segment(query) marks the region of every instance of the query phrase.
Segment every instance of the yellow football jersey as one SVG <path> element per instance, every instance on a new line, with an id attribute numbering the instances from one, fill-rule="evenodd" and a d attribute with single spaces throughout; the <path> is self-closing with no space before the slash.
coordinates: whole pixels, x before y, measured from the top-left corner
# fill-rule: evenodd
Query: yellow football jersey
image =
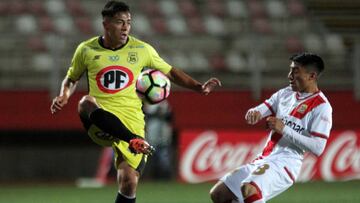
<path id="1" fill-rule="evenodd" d="M 103 109 L 116 115 L 131 132 L 144 137 L 144 130 L 145 126 L 144 115 L 141 108 L 143 103 L 136 94 L 135 89 L 136 80 L 144 67 L 156 69 L 166 74 L 171 70 L 171 66 L 163 60 L 152 46 L 131 36 L 130 35 L 127 44 L 120 48 L 115 50 L 108 49 L 103 47 L 101 37 L 95 37 L 81 43 L 77 48 L 71 62 L 71 66 L 67 73 L 67 77 L 74 81 L 79 80 L 82 74 L 86 73 L 89 87 L 89 95 L 95 97 L 98 103 Z"/>

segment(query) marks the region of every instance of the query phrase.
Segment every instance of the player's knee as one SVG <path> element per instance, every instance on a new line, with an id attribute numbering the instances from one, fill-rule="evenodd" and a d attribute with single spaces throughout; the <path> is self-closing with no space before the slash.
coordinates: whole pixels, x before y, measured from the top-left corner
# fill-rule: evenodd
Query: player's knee
<path id="1" fill-rule="evenodd" d="M 212 188 L 211 189 L 209 193 L 211 199 L 213 203 L 223 203 L 228 201 L 224 201 L 228 199 L 229 199 L 227 194 L 226 193 L 225 187 L 226 187 L 223 183 L 219 183 L 219 182 Z"/>
<path id="2" fill-rule="evenodd" d="M 78 110 L 79 114 L 85 114 L 87 115 L 94 111 L 95 109 L 99 108 L 94 97 L 88 95 L 84 95 L 79 102 L 78 106 Z"/>
<path id="3" fill-rule="evenodd" d="M 220 192 L 218 191 L 214 188 L 212 188 L 209 193 L 211 199 L 213 203 L 217 203 L 219 202 Z"/>
<path id="4" fill-rule="evenodd" d="M 250 183 L 246 183 L 241 187 L 241 191 L 244 199 L 245 199 L 251 196 L 256 195 L 256 194 L 261 195 L 257 193 L 259 193 L 259 192 L 255 186 Z"/>

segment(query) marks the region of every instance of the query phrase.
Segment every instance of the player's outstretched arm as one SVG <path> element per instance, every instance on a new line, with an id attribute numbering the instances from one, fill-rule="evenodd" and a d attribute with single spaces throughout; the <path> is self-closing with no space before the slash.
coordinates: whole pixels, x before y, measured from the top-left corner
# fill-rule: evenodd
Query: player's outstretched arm
<path id="1" fill-rule="evenodd" d="M 219 79 L 215 78 L 211 78 L 203 84 L 202 84 L 181 70 L 177 68 L 173 67 L 169 73 L 167 75 L 171 81 L 178 85 L 195 91 L 206 95 L 213 91 L 217 86 L 221 86 L 221 83 Z"/>
<path id="2" fill-rule="evenodd" d="M 68 102 L 68 100 L 75 90 L 78 82 L 77 81 L 73 81 L 67 77 L 66 76 L 61 85 L 61 87 L 60 94 L 53 99 L 52 102 L 50 109 L 52 114 L 54 114 L 61 110 Z"/>

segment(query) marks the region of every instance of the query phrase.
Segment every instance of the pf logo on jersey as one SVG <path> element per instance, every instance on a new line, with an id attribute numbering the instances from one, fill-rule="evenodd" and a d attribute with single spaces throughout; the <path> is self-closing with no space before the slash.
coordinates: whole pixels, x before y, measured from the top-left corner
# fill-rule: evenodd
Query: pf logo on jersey
<path id="1" fill-rule="evenodd" d="M 113 94 L 118 92 L 129 86 L 132 82 L 134 77 L 132 72 L 127 68 L 122 66 L 108 66 L 103 69 L 97 74 L 96 79 L 98 88 L 103 92 Z"/>

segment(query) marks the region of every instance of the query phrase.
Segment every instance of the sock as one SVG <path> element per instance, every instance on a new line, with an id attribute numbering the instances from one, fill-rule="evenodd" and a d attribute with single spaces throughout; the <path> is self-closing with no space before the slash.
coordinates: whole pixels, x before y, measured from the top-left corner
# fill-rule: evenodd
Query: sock
<path id="1" fill-rule="evenodd" d="M 115 202 L 116 203 L 135 203 L 136 201 L 136 197 L 131 197 L 133 198 L 124 195 L 119 192 L 118 192 Z"/>
<path id="2" fill-rule="evenodd" d="M 98 108 L 90 114 L 90 120 L 98 127 L 105 132 L 109 134 L 127 142 L 128 142 L 132 139 L 137 138 L 138 136 L 129 131 L 120 120 L 119 118 L 118 118 L 113 114 L 100 108 Z"/>

